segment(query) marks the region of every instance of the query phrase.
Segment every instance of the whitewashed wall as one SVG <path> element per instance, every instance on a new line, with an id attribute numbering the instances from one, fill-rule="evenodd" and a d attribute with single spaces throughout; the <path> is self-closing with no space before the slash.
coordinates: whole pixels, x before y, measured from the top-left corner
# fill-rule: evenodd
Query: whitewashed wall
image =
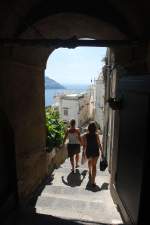
<path id="1" fill-rule="evenodd" d="M 103 129 L 104 113 L 104 91 L 105 93 L 104 83 L 102 79 L 98 79 L 97 81 L 96 79 L 96 95 L 95 110 L 95 122 L 96 120 L 99 125 L 100 125 L 101 129 Z"/>
<path id="2" fill-rule="evenodd" d="M 78 126 L 82 126 L 89 118 L 89 98 L 86 94 L 84 97 L 79 98 L 77 97 L 76 99 L 74 98 L 71 99 L 71 98 L 68 99 L 64 97 L 59 100 L 59 108 L 60 118 L 65 121 L 69 121 L 68 122 L 72 119 L 75 119 L 76 121 L 76 125 Z M 68 110 L 68 115 L 64 115 L 64 109 L 67 108 Z"/>

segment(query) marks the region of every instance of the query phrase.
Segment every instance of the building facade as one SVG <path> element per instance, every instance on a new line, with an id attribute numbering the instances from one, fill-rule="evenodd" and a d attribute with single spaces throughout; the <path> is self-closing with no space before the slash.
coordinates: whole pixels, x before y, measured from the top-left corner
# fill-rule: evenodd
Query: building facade
<path id="1" fill-rule="evenodd" d="M 89 96 L 87 93 L 79 94 L 68 94 L 57 97 L 58 105 L 60 106 L 58 106 L 60 117 L 63 120 L 67 123 L 72 119 L 75 119 L 76 121 L 76 125 L 79 127 L 83 126 L 89 119 L 90 115 L 90 111 Z"/>
<path id="2" fill-rule="evenodd" d="M 89 101 L 89 118 L 90 120 L 94 120 L 95 116 L 95 107 L 96 93 L 96 85 L 95 84 L 91 84 L 88 89 L 87 92 L 88 97 Z"/>
<path id="3" fill-rule="evenodd" d="M 95 121 L 99 124 L 101 131 L 103 131 L 104 115 L 104 97 L 105 91 L 104 82 L 102 76 L 102 74 L 100 74 L 98 78 L 95 82 Z"/>

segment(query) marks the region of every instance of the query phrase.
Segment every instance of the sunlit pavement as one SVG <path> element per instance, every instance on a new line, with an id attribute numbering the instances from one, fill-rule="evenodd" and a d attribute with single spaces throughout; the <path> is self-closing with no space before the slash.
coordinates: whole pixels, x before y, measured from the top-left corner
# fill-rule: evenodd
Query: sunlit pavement
<path id="1" fill-rule="evenodd" d="M 75 173 L 72 173 L 69 159 L 66 159 L 65 163 L 58 168 L 54 170 L 53 174 L 48 178 L 46 182 L 41 188 L 37 194 L 28 205 L 15 212 L 3 225 L 50 225 L 58 224 L 65 225 L 94 225 L 119 224 L 123 224 L 121 217 L 111 197 L 109 189 L 109 182 L 110 176 L 108 171 L 102 172 L 99 169 L 99 160 L 97 166 L 96 187 L 92 188 L 89 184 L 88 171 L 87 162 L 83 165 L 80 164 L 79 168 L 76 169 Z M 80 163 L 81 161 L 81 153 L 80 155 Z"/>
<path id="2" fill-rule="evenodd" d="M 41 194 L 38 198 L 36 204 L 36 212 L 43 214 L 55 216 L 67 219 L 70 219 L 95 222 L 110 224 L 118 224 L 122 223 L 121 217 L 111 197 L 109 189 L 109 179 L 110 177 L 108 171 L 102 172 L 99 169 L 99 160 L 97 166 L 97 171 L 96 182 L 97 186 L 93 188 L 89 185 L 88 170 L 87 163 L 82 166 L 80 162 L 80 167 L 76 169 L 75 173 L 72 173 L 69 159 L 67 159 L 63 165 L 59 168 L 55 170 L 52 176 L 52 180 L 46 185 Z"/>

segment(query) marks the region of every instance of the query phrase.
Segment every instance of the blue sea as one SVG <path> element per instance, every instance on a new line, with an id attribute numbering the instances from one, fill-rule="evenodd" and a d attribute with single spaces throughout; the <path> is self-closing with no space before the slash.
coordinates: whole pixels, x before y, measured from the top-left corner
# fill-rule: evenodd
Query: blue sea
<path id="1" fill-rule="evenodd" d="M 45 106 L 49 106 L 53 104 L 54 104 L 54 99 L 53 97 L 59 93 L 67 93 L 65 94 L 74 93 L 78 93 L 85 92 L 88 88 L 90 86 L 86 85 L 78 85 L 70 84 L 72 85 L 68 84 L 70 85 L 66 84 L 68 85 L 62 85 L 67 89 L 45 89 Z"/>

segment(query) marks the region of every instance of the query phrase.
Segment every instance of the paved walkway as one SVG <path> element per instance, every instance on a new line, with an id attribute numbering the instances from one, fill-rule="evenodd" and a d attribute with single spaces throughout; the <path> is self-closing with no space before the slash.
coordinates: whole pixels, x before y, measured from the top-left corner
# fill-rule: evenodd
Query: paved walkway
<path id="1" fill-rule="evenodd" d="M 88 172 L 87 163 L 81 166 L 77 169 L 75 173 L 72 173 L 70 163 L 68 158 L 63 165 L 59 168 L 54 171 L 52 181 L 46 185 L 38 198 L 36 202 L 35 208 L 37 213 L 55 216 L 66 219 L 69 219 L 86 221 L 102 223 L 111 224 L 118 224 L 122 223 L 121 217 L 114 204 L 110 194 L 109 187 L 109 175 L 108 171 L 100 172 L 98 167 L 99 163 L 97 165 L 97 175 L 96 179 L 97 187 L 93 189 L 89 186 L 88 181 Z"/>
<path id="2" fill-rule="evenodd" d="M 76 174 L 71 172 L 69 159 L 67 159 L 63 165 L 59 168 L 55 170 L 52 177 L 47 180 L 47 184 L 43 187 L 39 191 L 38 195 L 30 202 L 30 204 L 23 209 L 18 210 L 7 219 L 5 225 L 59 225 L 95 225 L 118 224 L 122 224 L 122 220 L 120 215 L 116 208 L 110 195 L 109 186 L 109 175 L 108 171 L 100 172 L 97 163 L 97 176 L 96 178 L 97 188 L 92 190 L 88 184 L 88 173 L 87 164 L 81 166 L 76 170 Z"/>

